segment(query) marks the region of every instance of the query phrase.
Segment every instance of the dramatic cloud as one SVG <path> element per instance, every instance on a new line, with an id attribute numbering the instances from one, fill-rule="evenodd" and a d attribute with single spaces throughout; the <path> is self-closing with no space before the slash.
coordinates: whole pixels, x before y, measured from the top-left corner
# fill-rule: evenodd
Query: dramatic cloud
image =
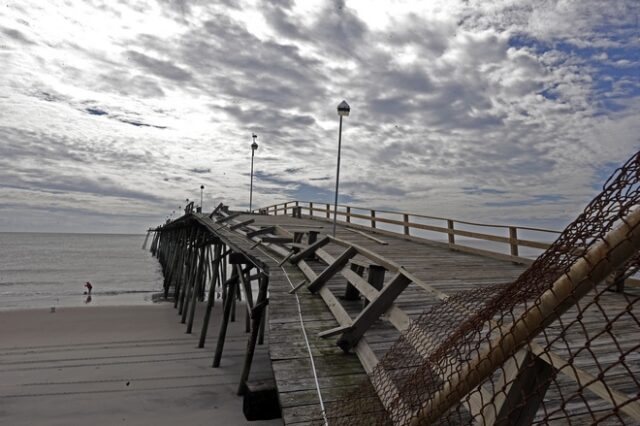
<path id="1" fill-rule="evenodd" d="M 455 0 L 372 2 L 364 0 L 199 1 L 145 0 L 131 4 L 94 0 L 72 4 L 55 2 L 8 1 L 0 13 L 0 60 L 3 65 L 0 104 L 0 230 L 139 232 L 166 219 L 189 199 L 200 199 L 200 185 L 205 185 L 205 210 L 222 201 L 240 209 L 248 207 L 252 133 L 257 133 L 259 147 L 255 154 L 254 205 L 266 205 L 292 198 L 324 202 L 332 200 L 337 149 L 337 103 L 346 98 L 353 110 L 344 122 L 341 177 L 342 201 L 371 207 L 400 209 L 458 218 L 562 226 L 594 195 L 609 173 L 640 147 L 640 3 L 633 0 L 578 0 L 515 2 L 508 0 Z"/>

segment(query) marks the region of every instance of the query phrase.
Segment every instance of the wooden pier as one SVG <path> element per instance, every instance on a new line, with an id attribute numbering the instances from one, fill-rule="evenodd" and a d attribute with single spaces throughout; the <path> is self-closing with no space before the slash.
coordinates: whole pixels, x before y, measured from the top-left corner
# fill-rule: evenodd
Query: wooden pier
<path id="1" fill-rule="evenodd" d="M 542 229 L 480 224 L 419 215 L 339 206 L 337 232 L 332 236 L 333 205 L 295 201 L 263 208 L 253 213 L 235 212 L 220 204 L 213 212 L 197 212 L 189 204 L 183 216 L 156 229 L 150 248 L 162 264 L 165 275 L 165 295 L 175 294 L 175 304 L 188 331 L 199 333 L 201 346 L 206 339 L 217 339 L 210 361 L 215 368 L 224 357 L 225 331 L 229 321 L 246 321 L 247 339 L 244 368 L 238 380 L 238 393 L 245 395 L 245 406 L 261 407 L 252 390 L 273 388 L 285 424 L 428 424 L 431 413 L 451 410 L 455 402 L 425 410 L 419 405 L 405 418 L 394 414 L 404 392 L 398 384 L 395 400 L 389 399 L 386 379 L 378 364 L 405 339 L 417 352 L 421 344 L 409 341 L 424 313 L 442 306 L 459 309 L 461 323 L 478 313 L 457 299 L 458 294 L 486 296 L 517 280 L 538 254 L 546 249 L 559 233 Z M 568 418 L 573 423 L 640 424 L 639 382 L 640 378 L 639 330 L 637 317 L 638 281 L 620 271 L 637 250 L 635 222 L 629 221 L 624 238 L 632 241 L 623 256 L 613 249 L 605 256 L 611 263 L 601 271 L 588 271 L 587 277 L 605 277 L 606 289 L 593 294 L 596 302 L 563 301 L 523 340 L 473 384 L 460 394 L 457 412 L 471 424 L 505 424 L 506 419 L 520 418 L 519 424 L 543 423 L 566 424 Z M 273 372 L 273 385 L 252 382 L 251 368 L 254 349 L 266 339 Z M 207 329 L 192 330 L 196 306 L 203 305 L 206 320 L 215 308 L 223 311 L 218 336 L 207 336 Z M 365 410 L 355 413 L 342 409 L 347 398 L 355 398 Z M 247 310 L 239 311 L 235 301 L 245 299 Z M 512 310 L 514 324 L 518 325 L 517 317 L 527 312 Z M 580 255 L 592 260 L 591 248 Z M 421 360 L 433 356 L 426 353 L 415 355 Z M 581 247 L 563 248 L 563 252 L 577 251 Z M 441 234 L 440 242 L 426 237 Z M 507 327 L 503 318 L 495 329 Z M 598 289 L 593 285 L 579 296 Z M 446 387 L 423 392 L 445 392 Z M 532 239 L 533 233 L 548 237 Z"/>

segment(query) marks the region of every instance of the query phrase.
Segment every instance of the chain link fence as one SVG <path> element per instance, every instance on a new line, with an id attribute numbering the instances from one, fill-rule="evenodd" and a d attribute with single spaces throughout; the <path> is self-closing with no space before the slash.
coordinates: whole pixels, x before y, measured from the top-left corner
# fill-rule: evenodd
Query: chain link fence
<path id="1" fill-rule="evenodd" d="M 638 314 L 639 288 L 624 287 L 624 280 L 638 272 L 640 265 L 640 153 L 636 153 L 605 184 L 602 192 L 588 204 L 584 211 L 534 263 L 512 283 L 483 287 L 455 294 L 418 317 L 383 357 L 369 378 L 378 398 L 362 390 L 326 407 L 330 425 L 501 424 L 640 424 L 640 322 Z"/>

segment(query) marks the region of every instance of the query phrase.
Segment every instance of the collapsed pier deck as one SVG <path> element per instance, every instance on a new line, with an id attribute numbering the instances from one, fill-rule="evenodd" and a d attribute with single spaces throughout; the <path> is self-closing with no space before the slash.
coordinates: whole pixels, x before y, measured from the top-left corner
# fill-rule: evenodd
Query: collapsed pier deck
<path id="1" fill-rule="evenodd" d="M 324 244 L 305 261 L 293 264 L 287 260 L 292 248 L 298 251 L 310 247 L 309 234 L 314 234 L 314 242 L 332 233 L 332 224 L 323 218 L 282 215 L 263 215 L 235 213 L 220 216 L 191 212 L 173 224 L 191 223 L 203 228 L 233 251 L 246 257 L 269 275 L 268 347 L 284 423 L 294 425 L 324 423 L 333 406 L 356 392 L 376 402 L 368 405 L 381 413 L 384 409 L 367 377 L 400 335 L 398 330 L 449 296 L 458 292 L 510 283 L 526 269 L 526 262 L 516 263 L 513 256 L 488 257 L 484 255 L 453 250 L 451 244 L 406 237 L 375 229 L 343 223 L 337 226 L 336 239 L 343 244 Z M 346 351 L 335 343 L 346 323 L 357 318 L 363 310 L 364 294 L 349 286 L 343 270 L 350 269 L 371 280 L 377 261 L 390 270 L 379 282 L 386 287 L 392 280 L 390 272 L 395 267 L 412 277 L 411 283 L 404 288 L 383 315 L 368 326 L 357 344 Z M 590 346 L 592 357 L 585 357 L 578 367 L 565 368 L 564 357 L 580 350 L 582 339 L 576 329 L 576 347 L 548 347 L 539 359 L 560 373 L 556 383 L 569 387 L 597 376 L 609 359 L 618 353 L 606 334 Z M 572 421 L 579 423 L 592 420 L 594 412 L 611 410 L 601 384 L 596 382 L 590 386 L 582 401 L 569 401 Z M 627 354 L 631 372 L 612 367 L 607 379 L 624 397 L 637 398 L 638 388 L 632 378 L 640 375 L 640 352 L 631 350 Z M 361 251 L 340 264 L 337 268 L 322 285 L 320 295 L 309 292 L 306 286 L 323 275 L 328 265 L 345 255 L 345 244 L 357 247 Z M 616 344 L 634 349 L 640 333 L 632 320 L 627 327 L 620 321 L 614 331 Z M 638 288 L 628 287 L 622 293 L 608 292 L 602 301 L 616 310 L 624 310 L 629 294 L 637 296 Z M 559 389 L 550 388 L 544 397 L 546 407 L 567 406 Z M 583 312 L 585 324 L 603 322 L 603 313 L 596 308 Z M 360 413 L 357 421 L 365 425 L 369 415 L 372 422 L 377 413 Z M 564 424 L 566 417 L 558 416 L 557 423 Z M 543 342 L 531 343 L 535 351 Z M 469 412 L 474 416 L 474 408 L 470 405 Z M 493 415 L 481 412 L 482 418 Z M 631 403 L 627 411 L 636 409 Z M 636 421 L 625 417 L 631 425 Z M 319 336 L 328 332 L 328 338 Z"/>

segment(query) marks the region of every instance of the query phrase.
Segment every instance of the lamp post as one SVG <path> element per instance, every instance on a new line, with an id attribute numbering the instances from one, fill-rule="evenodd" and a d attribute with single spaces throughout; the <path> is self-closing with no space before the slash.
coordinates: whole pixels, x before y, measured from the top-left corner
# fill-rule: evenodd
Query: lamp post
<path id="1" fill-rule="evenodd" d="M 335 238 L 336 232 L 337 212 L 337 208 L 339 189 L 340 160 L 341 148 L 342 119 L 350 114 L 350 107 L 344 99 L 337 107 L 337 111 L 340 118 L 339 125 L 339 133 L 338 148 L 337 163 L 336 182 L 335 197 L 334 206 L 333 235 Z"/>
<path id="2" fill-rule="evenodd" d="M 257 135 L 254 133 L 252 133 L 253 142 L 251 145 L 252 152 L 251 155 L 251 173 L 250 194 L 250 204 L 249 213 L 253 212 L 252 211 L 252 197 L 253 177 L 253 172 L 254 156 L 255 150 L 259 149 L 258 148 L 258 144 L 256 143 Z"/>
<path id="3" fill-rule="evenodd" d="M 202 211 L 203 209 L 203 195 L 204 185 L 202 185 L 200 186 L 201 192 L 201 200 L 200 207 Z"/>

